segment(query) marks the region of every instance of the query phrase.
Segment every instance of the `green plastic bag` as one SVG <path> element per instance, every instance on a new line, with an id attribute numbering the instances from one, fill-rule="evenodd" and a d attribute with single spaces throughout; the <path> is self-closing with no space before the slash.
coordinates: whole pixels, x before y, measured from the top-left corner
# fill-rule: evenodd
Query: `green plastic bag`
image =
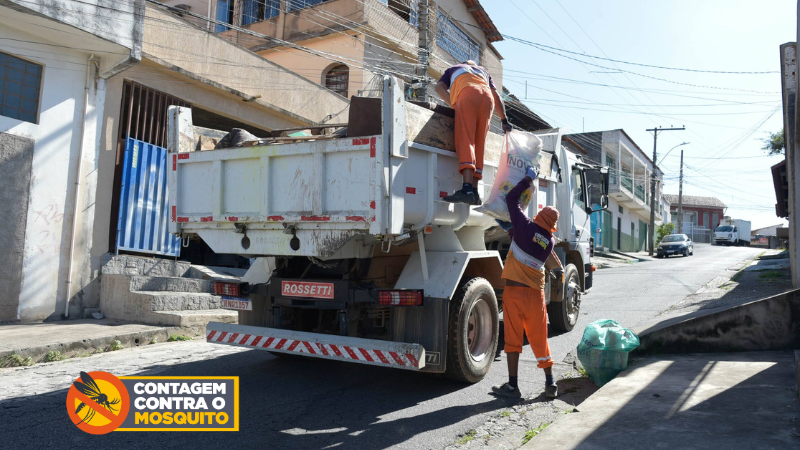
<path id="1" fill-rule="evenodd" d="M 628 353 L 639 346 L 639 337 L 630 330 L 622 327 L 618 322 L 608 319 L 602 319 L 591 323 L 586 326 L 582 339 L 577 348 L 578 356 L 590 379 L 599 387 L 609 382 L 621 372 L 627 368 Z"/>

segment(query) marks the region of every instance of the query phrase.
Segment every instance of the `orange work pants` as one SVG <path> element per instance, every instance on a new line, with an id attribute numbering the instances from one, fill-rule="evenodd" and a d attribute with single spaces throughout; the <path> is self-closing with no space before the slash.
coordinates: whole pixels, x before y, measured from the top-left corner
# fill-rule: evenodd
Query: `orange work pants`
<path id="1" fill-rule="evenodd" d="M 454 106 L 455 112 L 455 146 L 459 161 L 459 172 L 468 169 L 474 169 L 474 179 L 481 180 L 484 162 L 484 147 L 494 107 L 494 100 L 490 87 L 474 86 L 465 86 L 460 92 Z"/>
<path id="2" fill-rule="evenodd" d="M 511 286 L 506 286 L 503 295 L 503 308 L 505 345 L 504 349 L 506 353 L 521 353 L 523 344 L 523 331 L 527 335 L 529 343 L 537 360 L 539 368 L 553 367 L 554 363 L 551 357 L 549 345 L 547 338 L 548 333 L 546 308 L 544 294 L 542 290 L 527 287 Z"/>

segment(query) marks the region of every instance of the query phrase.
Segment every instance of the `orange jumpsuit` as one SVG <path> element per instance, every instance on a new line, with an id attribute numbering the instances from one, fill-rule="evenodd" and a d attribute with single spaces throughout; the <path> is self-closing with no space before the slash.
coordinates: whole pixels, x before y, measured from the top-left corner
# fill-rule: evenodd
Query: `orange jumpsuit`
<path id="1" fill-rule="evenodd" d="M 491 90 L 487 85 L 474 84 L 462 87 L 454 105 L 455 113 L 455 145 L 460 164 L 459 172 L 468 169 L 474 169 L 474 179 L 481 180 L 484 162 L 484 152 L 486 137 L 490 127 L 490 123 L 494 108 L 494 100 Z M 468 76 L 463 74 L 459 79 Z"/>
<path id="2" fill-rule="evenodd" d="M 494 108 L 494 98 L 492 89 L 496 89 L 493 79 L 485 68 L 464 63 L 453 66 L 446 70 L 439 81 L 449 89 L 450 95 L 450 101 L 455 111 L 455 146 L 459 161 L 459 172 L 468 169 L 474 170 L 474 179 L 482 179 L 485 142 Z"/>

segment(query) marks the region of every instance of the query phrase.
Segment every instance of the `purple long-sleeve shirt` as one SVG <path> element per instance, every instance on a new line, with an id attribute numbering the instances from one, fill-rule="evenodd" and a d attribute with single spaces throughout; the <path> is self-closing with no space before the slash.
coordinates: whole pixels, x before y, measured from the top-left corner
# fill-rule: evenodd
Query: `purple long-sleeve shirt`
<path id="1" fill-rule="evenodd" d="M 545 262 L 551 254 L 555 244 L 555 240 L 550 231 L 534 223 L 523 211 L 519 203 L 519 199 L 523 192 L 531 187 L 532 183 L 529 177 L 525 177 L 505 196 L 511 220 L 513 233 L 513 242 L 522 252 L 511 250 L 517 260 L 524 263 L 539 264 L 543 267 Z M 533 261 L 522 261 L 524 259 Z"/>

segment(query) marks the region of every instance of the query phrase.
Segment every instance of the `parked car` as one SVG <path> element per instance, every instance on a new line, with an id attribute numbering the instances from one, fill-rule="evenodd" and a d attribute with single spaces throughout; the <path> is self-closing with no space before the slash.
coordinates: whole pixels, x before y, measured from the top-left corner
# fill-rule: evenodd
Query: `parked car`
<path id="1" fill-rule="evenodd" d="M 659 245 L 657 251 L 657 257 L 660 258 L 667 256 L 680 254 L 684 256 L 688 256 L 693 255 L 693 244 L 691 239 L 685 234 L 676 234 L 664 236 Z"/>

